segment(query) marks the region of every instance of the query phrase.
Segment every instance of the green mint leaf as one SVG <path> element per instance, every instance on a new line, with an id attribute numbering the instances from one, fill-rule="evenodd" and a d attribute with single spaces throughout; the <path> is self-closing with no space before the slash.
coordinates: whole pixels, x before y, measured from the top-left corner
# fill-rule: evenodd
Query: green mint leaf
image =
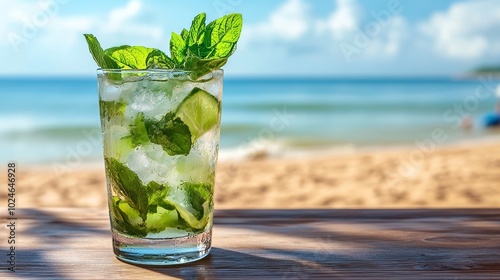
<path id="1" fill-rule="evenodd" d="M 98 66 L 101 68 L 106 69 L 117 69 L 118 67 L 116 63 L 110 58 L 106 55 L 99 42 L 95 36 L 91 34 L 84 34 L 84 36 L 87 42 L 89 49 L 89 50 Z"/>
<path id="2" fill-rule="evenodd" d="M 110 157 L 118 159 L 122 159 L 123 156 L 127 156 L 127 155 L 134 150 L 135 146 L 132 142 L 131 137 L 129 136 L 128 136 L 120 138 L 117 142 L 116 140 L 111 144 L 107 144 L 107 147 L 104 155 L 108 157 Z"/>
<path id="3" fill-rule="evenodd" d="M 214 70 L 222 67 L 227 62 L 227 58 L 235 52 L 237 43 L 241 33 L 243 22 L 242 15 L 235 13 L 227 15 L 213 21 L 206 25 L 206 13 L 201 13 L 194 18 L 192 22 L 189 30 L 183 29 L 180 34 L 173 33 L 170 42 L 170 58 L 164 53 L 156 49 L 139 46 L 130 46 L 126 45 L 103 50 L 96 38 L 90 34 L 84 34 L 89 46 L 89 49 L 98 65 L 102 68 L 107 69 L 173 69 L 177 68 L 193 70 L 191 78 L 195 80 Z M 119 80 L 122 76 L 119 74 L 110 74 L 112 79 Z"/>
<path id="4" fill-rule="evenodd" d="M 164 53 L 160 50 L 156 49 L 153 49 L 148 55 L 146 58 L 146 68 L 149 69 L 170 69 L 175 68 L 175 63 Z"/>
<path id="5" fill-rule="evenodd" d="M 147 234 L 144 223 L 143 219 L 139 216 L 138 212 L 131 208 L 127 202 L 121 200 L 115 196 L 112 200 L 110 204 L 110 210 L 112 213 L 112 218 L 113 228 L 123 233 L 134 236 L 139 237 L 145 237 Z"/>
<path id="6" fill-rule="evenodd" d="M 203 206 L 206 203 L 211 206 L 212 202 L 213 186 L 209 184 L 196 184 L 184 182 L 181 187 L 185 192 L 188 198 L 188 200 L 192 207 L 195 211 L 194 215 L 199 221 L 206 215 L 205 210 Z"/>
<path id="7" fill-rule="evenodd" d="M 147 216 L 146 225 L 148 232 L 155 233 L 163 231 L 166 227 L 175 227 L 178 223 L 179 218 L 178 213 L 175 209 L 167 209 L 160 206 L 155 206 L 155 212 L 149 212 Z"/>
<path id="8" fill-rule="evenodd" d="M 243 19 L 241 14 L 235 14 L 237 13 L 224 16 L 208 24 L 206 28 L 203 45 L 206 50 L 209 50 L 204 58 L 222 58 L 229 57 L 234 51 L 237 42 L 240 36 L 243 24 Z"/>
<path id="9" fill-rule="evenodd" d="M 190 73 L 191 79 L 196 80 L 201 77 L 213 71 L 214 70 L 219 69 L 227 63 L 227 58 L 217 58 L 203 59 L 196 56 L 191 56 L 186 59 L 185 65 L 186 69 L 192 69 L 192 73 Z"/>
<path id="10" fill-rule="evenodd" d="M 113 189 L 122 196 L 129 205 L 138 212 L 139 216 L 145 221 L 148 209 L 148 197 L 144 189 L 144 187 L 141 181 L 136 174 L 126 166 L 115 159 L 106 157 L 105 160 L 107 176 Z"/>
<path id="11" fill-rule="evenodd" d="M 148 212 L 145 224 L 147 231 L 155 233 L 163 230 L 167 227 L 176 227 L 179 219 L 178 214 L 174 206 L 169 204 L 164 201 L 165 197 L 171 192 L 171 188 L 166 185 L 162 185 L 154 181 L 152 181 L 146 186 L 145 190 L 148 196 L 148 204 L 149 202 Z"/>
<path id="12" fill-rule="evenodd" d="M 159 121 L 146 120 L 146 128 L 151 142 L 162 146 L 163 150 L 172 156 L 175 155 L 188 155 L 191 148 L 191 134 L 188 126 L 180 119 L 175 117 L 172 113 L 168 113 Z"/>
<path id="13" fill-rule="evenodd" d="M 175 63 L 177 66 L 182 67 L 185 59 L 187 48 L 186 42 L 184 40 L 181 35 L 176 34 L 178 33 L 172 32 L 170 43 L 170 51 L 172 59 Z"/>
<path id="14" fill-rule="evenodd" d="M 146 59 L 148 56 L 154 49 L 140 46 L 134 46 L 122 45 L 124 46 L 113 47 L 105 50 L 105 53 L 115 61 L 121 69 L 147 69 Z"/>
<path id="15" fill-rule="evenodd" d="M 173 205 L 179 214 L 180 218 L 177 225 L 182 228 L 188 230 L 190 229 L 195 232 L 198 230 L 205 228 L 210 218 L 210 210 L 213 206 L 213 199 L 212 195 L 213 191 L 213 186 L 209 184 L 200 184 L 184 183 L 181 187 L 186 194 L 187 198 L 187 204 L 183 203 L 182 204 L 168 197 L 164 199 L 165 203 Z"/>
<path id="16" fill-rule="evenodd" d="M 206 13 L 202 13 L 198 15 L 193 19 L 192 24 L 188 33 L 188 36 L 186 41 L 189 48 L 190 47 L 197 45 L 198 42 L 201 35 L 204 33 L 205 29 Z"/>
<path id="17" fill-rule="evenodd" d="M 184 28 L 181 32 L 180 36 L 181 36 L 184 41 L 187 41 L 188 35 L 189 35 L 189 31 L 188 30 Z"/>
<path id="18" fill-rule="evenodd" d="M 201 218 L 198 218 L 183 205 L 173 200 L 166 198 L 164 201 L 174 206 L 177 211 L 179 215 L 182 219 L 179 219 L 178 226 L 186 230 L 191 230 L 195 232 L 198 230 L 205 228 L 209 220 L 210 207 L 208 201 L 204 202 L 201 206 L 203 210 L 203 214 Z M 187 225 L 182 224 L 183 220 Z"/>
<path id="19" fill-rule="evenodd" d="M 163 200 L 170 192 L 171 190 L 169 186 L 159 184 L 153 181 L 152 181 L 146 186 L 147 194 L 148 192 L 148 197 L 149 205 L 151 206 L 160 204 Z"/>
<path id="20" fill-rule="evenodd" d="M 164 199 L 167 197 L 164 197 L 163 200 L 161 200 L 158 204 L 158 206 L 160 206 L 165 209 L 170 210 L 176 210 L 175 206 L 169 203 Z"/>
<path id="21" fill-rule="evenodd" d="M 177 228 L 178 229 L 186 231 L 186 232 L 199 233 L 203 231 L 204 226 L 203 226 L 198 229 L 193 227 L 188 223 L 186 221 L 179 213 L 180 213 L 175 207 L 174 205 L 173 207 L 177 214 L 178 212 L 178 218 L 177 222 L 173 227 Z M 193 219 L 195 219 L 193 215 Z M 194 223 L 198 223 L 200 222 L 196 222 Z"/>
<path id="22" fill-rule="evenodd" d="M 114 116 L 123 116 L 126 106 L 126 104 L 121 102 L 111 101 L 104 101 L 100 99 L 99 102 L 100 114 L 101 118 L 107 117 L 109 121 L 109 119 Z"/>
<path id="23" fill-rule="evenodd" d="M 187 56 L 193 55 L 201 58 L 203 50 L 200 45 L 203 41 L 205 30 L 206 13 L 202 13 L 193 18 L 192 24 L 188 33 L 187 39 L 185 40 L 187 45 Z"/>
<path id="24" fill-rule="evenodd" d="M 198 48 L 200 48 L 201 43 L 202 44 L 204 40 L 205 32 L 204 32 L 200 34 L 198 40 L 196 44 L 199 46 Z"/>
<path id="25" fill-rule="evenodd" d="M 136 146 L 149 142 L 148 134 L 145 124 L 145 120 L 144 115 L 141 111 L 141 113 L 138 113 L 132 125 L 130 125 L 130 135 L 132 143 Z"/>
<path id="26" fill-rule="evenodd" d="M 171 192 L 171 188 L 166 185 L 162 185 L 152 180 L 146 187 L 146 191 L 148 196 L 148 216 L 147 221 L 149 218 L 149 214 L 158 212 L 158 205 L 167 210 L 175 210 L 174 206 L 170 206 L 164 202 L 164 198 Z"/>

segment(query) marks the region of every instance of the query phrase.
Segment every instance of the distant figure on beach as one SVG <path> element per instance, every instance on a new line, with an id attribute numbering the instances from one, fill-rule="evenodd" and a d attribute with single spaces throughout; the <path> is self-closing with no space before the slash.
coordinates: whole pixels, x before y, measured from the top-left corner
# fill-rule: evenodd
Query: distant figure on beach
<path id="1" fill-rule="evenodd" d="M 498 97 L 498 101 L 496 107 L 496 109 L 492 112 L 485 115 L 482 119 L 482 124 L 486 128 L 500 128 L 500 85 L 498 85 L 496 89 L 496 96 Z M 465 115 L 462 119 L 461 123 L 461 127 L 465 130 L 469 130 L 473 129 L 474 121 L 471 115 Z"/>
<path id="2" fill-rule="evenodd" d="M 461 125 L 464 130 L 471 130 L 473 127 L 474 121 L 470 114 L 467 115 L 462 118 L 462 120 Z"/>
<path id="3" fill-rule="evenodd" d="M 487 128 L 498 127 L 500 127 L 500 101 L 499 101 L 496 107 L 496 111 L 492 113 L 487 114 L 484 119 L 484 123 Z"/>
<path id="4" fill-rule="evenodd" d="M 487 128 L 500 127 L 500 85 L 498 85 L 496 89 L 496 95 L 499 99 L 498 103 L 497 104 L 495 112 L 487 114 L 484 119 L 484 124 Z"/>

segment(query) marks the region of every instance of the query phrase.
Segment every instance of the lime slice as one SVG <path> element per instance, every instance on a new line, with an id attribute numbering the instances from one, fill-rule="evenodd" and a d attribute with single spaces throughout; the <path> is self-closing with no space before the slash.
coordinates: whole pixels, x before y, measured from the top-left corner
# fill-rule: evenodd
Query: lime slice
<path id="1" fill-rule="evenodd" d="M 131 207 L 127 202 L 121 200 L 117 197 L 115 195 L 112 199 L 112 204 L 110 204 L 110 209 L 112 218 L 113 228 L 119 231 L 119 232 L 133 236 L 143 237 L 147 235 L 144 226 L 144 222 L 137 211 Z"/>
<path id="2" fill-rule="evenodd" d="M 147 213 L 146 226 L 147 230 L 154 233 L 163 231 L 166 227 L 174 227 L 178 220 L 178 215 L 176 210 L 168 210 L 160 206 L 157 206 L 157 213 Z"/>
<path id="3" fill-rule="evenodd" d="M 208 212 L 209 214 L 209 209 L 208 202 L 206 202 L 202 204 L 203 210 L 203 215 L 204 216 L 199 219 L 198 219 L 185 207 L 178 203 L 174 201 L 170 201 L 166 199 L 170 204 L 174 205 L 180 216 L 185 220 L 188 225 L 194 229 L 203 229 L 208 223 L 209 219 Z"/>
<path id="4" fill-rule="evenodd" d="M 138 212 L 130 206 L 127 202 L 123 201 L 120 201 L 118 204 L 118 208 L 125 214 L 127 215 L 128 220 L 132 226 L 140 226 L 143 222 L 143 221 Z"/>
<path id="5" fill-rule="evenodd" d="M 176 117 L 180 118 L 189 128 L 191 133 L 193 144 L 196 139 L 208 131 L 219 122 L 220 110 L 220 104 L 216 97 L 205 91 L 199 88 L 194 88 L 186 98 L 180 104 L 175 113 Z"/>

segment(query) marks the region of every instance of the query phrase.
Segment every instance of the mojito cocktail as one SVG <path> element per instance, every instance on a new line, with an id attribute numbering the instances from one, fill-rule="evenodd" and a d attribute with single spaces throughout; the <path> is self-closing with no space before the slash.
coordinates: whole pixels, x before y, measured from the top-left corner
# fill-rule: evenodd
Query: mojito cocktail
<path id="1" fill-rule="evenodd" d="M 152 262 L 180 262 L 197 259 L 207 254 L 210 249 L 213 207 L 213 193 L 219 138 L 223 70 L 217 70 L 194 82 L 190 76 L 190 72 L 162 70 L 98 70 L 100 116 L 103 134 L 105 166 L 108 184 L 109 206 L 115 253 L 118 257 L 143 263 L 142 259 L 148 254 Z M 182 256 L 183 260 L 178 260 L 176 256 Z"/>
<path id="2" fill-rule="evenodd" d="M 114 252 L 119 259 L 137 264 L 158 265 L 178 264 L 198 260 L 210 252 L 213 217 L 213 201 L 215 172 L 219 141 L 223 71 L 220 69 L 234 52 L 242 29 L 242 15 L 236 13 L 227 15 L 206 24 L 206 13 L 201 13 L 194 18 L 189 29 L 184 29 L 179 33 L 172 32 L 169 46 L 170 56 L 156 48 L 125 45 L 104 49 L 93 34 L 84 34 L 91 53 L 98 66 L 99 101 L 109 206 Z"/>

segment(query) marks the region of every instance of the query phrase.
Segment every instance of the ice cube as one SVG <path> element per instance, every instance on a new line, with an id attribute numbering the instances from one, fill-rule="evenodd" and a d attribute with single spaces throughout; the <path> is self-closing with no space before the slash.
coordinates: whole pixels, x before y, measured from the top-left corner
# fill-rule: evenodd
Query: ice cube
<path id="1" fill-rule="evenodd" d="M 159 82 L 143 81 L 140 86 L 137 87 L 135 91 L 124 94 L 123 98 L 128 105 L 125 110 L 125 115 L 129 120 L 134 119 L 139 112 L 143 112 L 146 118 L 159 120 L 166 114 L 176 108 L 172 107 L 171 99 L 172 91 L 170 82 Z"/>
<path id="2" fill-rule="evenodd" d="M 191 83 L 192 88 L 197 87 L 209 93 L 219 99 L 222 97 L 222 82 L 218 81 L 222 79 L 222 77 L 219 73 L 215 73 L 217 74 L 214 74 L 213 79 L 217 79 L 216 81 L 200 83 Z"/>
<path id="3" fill-rule="evenodd" d="M 216 142 L 212 138 L 214 137 L 213 133 L 209 133 L 199 138 L 195 143 L 187 156 L 183 155 L 178 155 L 172 156 L 164 151 L 161 145 L 150 143 L 137 147 L 130 153 L 126 159 L 126 164 L 130 169 L 136 173 L 144 184 L 154 181 L 160 184 L 165 184 L 171 187 L 175 187 L 179 186 L 184 182 L 213 184 L 216 160 Z"/>
<path id="4" fill-rule="evenodd" d="M 103 139 L 104 143 L 104 155 L 107 157 L 111 157 L 121 161 L 125 159 L 128 155 L 128 154 L 132 149 L 131 145 L 125 137 L 129 135 L 129 131 L 127 126 L 124 126 L 124 121 L 122 117 L 114 116 L 116 117 L 106 118 L 102 119 L 104 131 L 105 131 Z"/>
<path id="5" fill-rule="evenodd" d="M 182 182 L 201 183 L 213 184 L 216 160 L 216 154 L 215 147 L 210 144 L 216 142 L 210 139 L 211 133 L 207 133 L 198 139 L 193 146 L 190 152 L 187 156 L 180 156 L 177 160 L 176 168 L 177 174 L 177 179 Z"/>
<path id="6" fill-rule="evenodd" d="M 101 100 L 106 101 L 117 101 L 119 98 L 121 94 L 122 90 L 121 85 L 119 85 L 108 83 L 106 83 L 101 86 L 100 92 L 100 96 Z"/>
<path id="7" fill-rule="evenodd" d="M 176 109 L 179 105 L 186 97 L 191 92 L 194 87 L 193 83 L 192 83 L 188 81 L 175 81 L 172 90 L 170 103 L 172 108 Z"/>
<path id="8" fill-rule="evenodd" d="M 133 95 L 137 89 L 138 85 L 138 83 L 132 82 L 125 82 L 121 85 L 122 89 L 122 95 L 126 95 L 128 94 Z"/>
<path id="9" fill-rule="evenodd" d="M 126 160 L 126 164 L 131 170 L 135 172 L 144 184 L 147 184 L 154 181 L 160 184 L 166 184 L 170 186 L 177 185 L 180 183 L 176 178 L 175 173 L 173 177 L 171 172 L 175 172 L 175 165 L 178 156 L 170 156 L 164 151 L 160 145 L 150 143 L 138 147 L 130 153 Z"/>

